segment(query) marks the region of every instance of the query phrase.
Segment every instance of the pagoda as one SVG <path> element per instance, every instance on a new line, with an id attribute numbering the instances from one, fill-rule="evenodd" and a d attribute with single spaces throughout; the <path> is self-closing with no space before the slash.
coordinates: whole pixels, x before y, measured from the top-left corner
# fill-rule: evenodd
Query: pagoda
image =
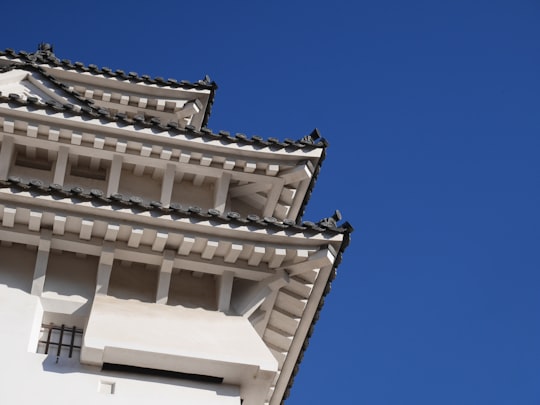
<path id="1" fill-rule="evenodd" d="M 328 146 L 317 130 L 295 141 L 210 131 L 207 126 L 217 86 L 208 76 L 196 83 L 155 77 L 57 58 L 51 45 L 42 43 L 35 52 L 0 50 L 0 304 L 1 378 L 0 403 L 103 404 L 280 405 L 287 395 L 353 228 L 337 212 L 314 223 L 302 219 Z"/>

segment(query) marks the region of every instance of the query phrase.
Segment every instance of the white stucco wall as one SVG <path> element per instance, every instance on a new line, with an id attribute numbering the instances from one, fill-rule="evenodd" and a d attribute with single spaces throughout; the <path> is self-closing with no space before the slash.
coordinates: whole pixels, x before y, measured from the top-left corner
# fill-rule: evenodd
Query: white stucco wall
<path id="1" fill-rule="evenodd" d="M 62 356 L 57 359 L 55 353 L 47 355 L 35 353 L 37 344 L 43 311 L 40 299 L 19 289 L 0 284 L 0 357 L 3 361 L 3 365 L 0 369 L 0 404 L 20 404 L 35 403 L 37 398 L 40 403 L 61 405 L 84 404 L 92 405 L 111 404 L 127 405 L 156 403 L 165 404 L 175 404 L 182 403 L 198 405 L 240 405 L 240 388 L 232 385 L 205 383 L 180 379 L 113 372 L 104 372 L 98 367 L 81 365 L 76 354 L 72 359 Z"/>
<path id="2" fill-rule="evenodd" d="M 159 404 L 211 404 L 238 405 L 242 397 L 244 405 L 261 404 L 278 370 L 277 362 L 247 318 L 218 312 L 208 303 L 215 294 L 215 290 L 210 288 L 209 296 L 201 302 L 192 299 L 185 291 L 213 287 L 213 277 L 181 277 L 176 281 L 188 288 L 171 292 L 183 305 L 160 304 L 143 300 L 130 290 L 126 294 L 95 295 L 98 258 L 53 250 L 49 252 L 47 270 L 41 295 L 32 295 L 32 282 L 37 256 L 37 248 L 15 243 L 3 243 L 0 247 L 0 356 L 7 366 L 0 368 L 0 380 L 7 389 L 0 390 L 0 404 L 33 402 L 37 395 L 46 403 L 64 404 L 81 403 L 96 404 L 113 402 L 117 404 L 147 404 L 159 397 Z M 66 357 L 67 349 L 57 358 L 57 345 L 50 346 L 48 355 L 36 352 L 38 341 L 46 339 L 41 324 L 52 324 L 83 329 L 82 350 L 75 349 L 73 358 Z M 109 363 L 223 378 L 223 383 L 201 382 L 186 379 L 102 370 L 103 363 Z M 157 270 L 133 265 L 125 267 L 118 261 L 112 271 L 123 269 L 122 277 L 140 277 L 136 270 L 152 273 Z M 124 284 L 121 279 L 111 278 L 111 286 Z"/>

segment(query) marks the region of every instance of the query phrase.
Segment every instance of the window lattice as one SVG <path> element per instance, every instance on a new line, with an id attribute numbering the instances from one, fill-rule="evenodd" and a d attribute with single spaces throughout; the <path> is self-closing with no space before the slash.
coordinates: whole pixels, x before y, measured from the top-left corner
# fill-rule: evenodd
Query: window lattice
<path id="1" fill-rule="evenodd" d="M 74 354 L 79 354 L 81 347 L 83 330 L 75 327 L 67 327 L 64 325 L 59 326 L 50 324 L 52 325 L 42 325 L 41 332 L 41 337 L 38 343 L 37 353 L 52 354 L 58 357 L 67 357 L 71 358 Z"/>

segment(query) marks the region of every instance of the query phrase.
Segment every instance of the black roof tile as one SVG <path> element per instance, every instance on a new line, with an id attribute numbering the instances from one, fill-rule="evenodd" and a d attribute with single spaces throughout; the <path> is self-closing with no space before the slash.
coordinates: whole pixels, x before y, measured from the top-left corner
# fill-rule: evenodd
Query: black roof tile
<path id="1" fill-rule="evenodd" d="M 178 203 L 171 203 L 168 209 L 163 207 L 160 201 L 145 201 L 142 197 L 136 196 L 125 197 L 118 193 L 106 197 L 103 191 L 95 188 L 87 190 L 80 186 L 65 188 L 58 184 L 45 184 L 41 179 L 31 179 L 27 181 L 17 176 L 10 176 L 7 181 L 0 181 L 0 188 L 10 187 L 20 191 L 27 190 L 32 190 L 44 195 L 56 195 L 64 198 L 79 199 L 97 202 L 103 205 L 120 205 L 141 211 L 153 211 L 162 213 L 172 213 L 181 214 L 187 217 L 204 220 L 211 218 L 234 224 L 247 224 L 256 225 L 261 228 L 289 229 L 297 233 L 309 229 L 321 233 L 329 231 L 333 233 L 346 234 L 352 232 L 352 227 L 346 223 L 341 226 L 318 227 L 315 223 L 307 221 L 303 222 L 301 227 L 291 220 L 280 221 L 273 217 L 267 217 L 261 218 L 254 214 L 244 217 L 237 212 L 222 213 L 218 210 L 213 209 L 205 210 L 197 206 L 190 206 L 185 209 Z"/>
<path id="2" fill-rule="evenodd" d="M 243 134 L 237 134 L 233 137 L 226 131 L 221 131 L 217 134 L 206 127 L 197 132 L 193 126 L 182 130 L 175 122 L 162 123 L 160 119 L 153 117 L 149 121 L 145 121 L 144 117 L 135 116 L 130 120 L 124 113 L 118 113 L 112 116 L 107 109 L 95 107 L 91 103 L 87 102 L 81 106 L 81 112 L 76 112 L 72 103 L 61 104 L 53 100 L 48 100 L 44 103 L 39 101 L 35 98 L 23 100 L 18 94 L 10 93 L 7 97 L 0 93 L 0 104 L 3 102 L 15 102 L 21 106 L 32 104 L 34 107 L 49 110 L 69 112 L 74 115 L 88 115 L 94 118 L 99 117 L 103 120 L 123 122 L 132 125 L 134 123 L 144 127 L 157 129 L 163 132 L 168 131 L 173 133 L 172 135 L 180 134 L 188 132 L 194 136 L 205 137 L 215 140 L 221 140 L 228 143 L 237 142 L 253 145 L 269 146 L 274 150 L 283 149 L 287 148 L 287 150 L 320 148 L 325 146 L 323 143 L 308 144 L 297 142 L 287 144 L 279 142 L 271 142 L 276 138 L 269 138 L 268 141 L 261 140 L 260 137 L 250 138 Z M 77 95 L 66 91 L 71 96 L 86 101 L 87 100 Z"/>
<path id="3" fill-rule="evenodd" d="M 147 75 L 139 75 L 135 72 L 130 72 L 127 75 L 124 70 L 118 69 L 113 72 L 111 68 L 105 67 L 100 68 L 94 64 L 85 65 L 83 62 L 78 61 L 74 63 L 67 59 L 57 59 L 51 51 L 38 51 L 34 53 L 29 53 L 25 51 L 21 51 L 17 52 L 10 48 L 0 51 L 0 56 L 7 56 L 13 58 L 20 58 L 26 61 L 45 63 L 85 72 L 90 72 L 94 74 L 102 74 L 113 77 L 118 77 L 121 79 L 128 79 L 132 81 L 141 82 L 152 84 L 158 83 L 162 85 L 167 85 L 175 88 L 180 87 L 188 89 L 202 89 L 217 90 L 217 85 L 214 81 L 200 80 L 196 82 L 192 82 L 185 80 L 180 81 L 172 79 L 165 80 L 161 77 L 152 78 Z"/>

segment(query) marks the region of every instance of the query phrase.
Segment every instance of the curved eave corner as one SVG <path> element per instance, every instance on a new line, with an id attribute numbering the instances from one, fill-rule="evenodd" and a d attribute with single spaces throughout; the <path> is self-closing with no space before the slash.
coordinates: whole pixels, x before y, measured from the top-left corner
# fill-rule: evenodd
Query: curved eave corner
<path id="1" fill-rule="evenodd" d="M 324 305 L 325 299 L 328 294 L 331 290 L 331 285 L 337 274 L 337 268 L 341 263 L 343 255 L 346 249 L 350 245 L 351 235 L 354 229 L 350 223 L 346 222 L 340 226 L 345 230 L 343 234 L 343 241 L 337 254 L 325 287 L 322 296 L 321 296 L 314 316 L 305 338 L 300 352 L 296 360 L 295 365 L 289 378 L 281 399 L 280 404 L 284 405 L 285 401 L 289 396 L 295 378 L 299 371 L 301 362 L 308 347 L 310 339 L 314 331 L 315 325 L 319 318 Z"/>

